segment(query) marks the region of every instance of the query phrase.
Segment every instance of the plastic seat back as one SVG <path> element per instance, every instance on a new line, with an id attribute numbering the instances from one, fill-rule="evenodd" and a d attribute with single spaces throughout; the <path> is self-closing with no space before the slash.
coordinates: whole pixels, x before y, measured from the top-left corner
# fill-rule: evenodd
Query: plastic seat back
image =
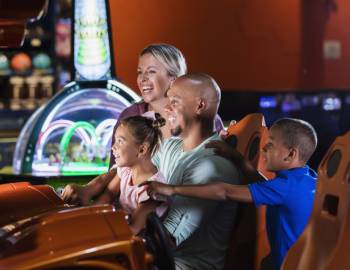
<path id="1" fill-rule="evenodd" d="M 0 226 L 7 224 L 26 218 L 46 212 L 54 209 L 63 208 L 64 204 L 63 200 L 56 194 L 52 187 L 45 185 L 32 185 L 27 182 L 19 182 L 15 183 L 5 184 L 0 185 Z"/>
<path id="2" fill-rule="evenodd" d="M 316 269 L 349 269 L 350 265 L 349 247 L 350 239 L 350 185 L 349 181 L 350 163 L 350 131 L 343 136 L 337 137 L 321 162 L 318 171 L 317 190 L 316 190 L 314 206 L 309 222 L 301 236 L 289 251 L 284 261 L 282 269 L 287 270 Z"/>
<path id="3" fill-rule="evenodd" d="M 265 207 L 256 208 L 253 204 L 243 203 L 239 203 L 237 213 L 237 222 L 232 232 L 232 236 L 229 249 L 226 256 L 226 262 L 225 269 L 235 269 L 246 270 L 259 269 L 262 258 L 269 254 L 269 249 L 265 224 Z M 260 158 L 260 152 L 267 139 L 268 133 L 263 114 L 258 113 L 248 115 L 234 125 L 230 125 L 228 129 L 229 135 L 227 139 L 230 144 L 234 147 L 258 169 L 263 173 L 267 173 L 263 167 L 263 163 Z M 249 182 L 245 182 L 241 184 L 249 184 Z M 270 174 L 268 176 L 274 176 Z"/>

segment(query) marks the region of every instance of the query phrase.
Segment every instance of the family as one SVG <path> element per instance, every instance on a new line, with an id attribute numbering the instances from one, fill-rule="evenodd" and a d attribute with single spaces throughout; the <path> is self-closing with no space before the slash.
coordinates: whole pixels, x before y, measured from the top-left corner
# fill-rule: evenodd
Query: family
<path id="1" fill-rule="evenodd" d="M 279 269 L 287 252 L 305 228 L 311 213 L 316 185 L 316 173 L 305 164 L 316 149 L 317 138 L 314 128 L 308 123 L 299 119 L 285 118 L 277 120 L 270 129 L 268 141 L 261 152 L 266 164 L 266 169 L 276 173 L 275 179 L 267 180 L 257 171 L 237 152 L 224 142 L 225 132 L 222 121 L 218 114 L 221 97 L 220 87 L 212 77 L 203 73 L 188 73 L 184 55 L 175 47 L 168 44 L 150 44 L 140 53 L 137 71 L 137 84 L 143 98 L 141 102 L 134 104 L 122 112 L 114 129 L 111 154 L 110 170 L 82 186 L 72 184 L 65 187 L 61 197 L 68 203 L 81 205 L 113 203 L 131 215 L 131 229 L 136 235 L 143 229 L 147 215 L 154 210 L 162 221 L 168 233 L 169 241 L 173 244 L 176 269 L 223 269 L 231 232 L 236 218 L 237 202 L 253 202 L 256 206 L 267 205 L 267 214 L 266 219 L 268 236 L 271 248 L 271 258 L 274 269 Z M 252 179 L 255 183 L 248 185 L 240 185 L 244 178 Z"/>

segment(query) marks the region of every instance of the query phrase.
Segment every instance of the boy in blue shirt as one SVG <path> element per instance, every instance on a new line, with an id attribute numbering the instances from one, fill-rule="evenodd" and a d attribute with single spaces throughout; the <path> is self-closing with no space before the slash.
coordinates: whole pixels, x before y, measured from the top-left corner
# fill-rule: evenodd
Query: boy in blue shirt
<path id="1" fill-rule="evenodd" d="M 155 182 L 145 183 L 149 186 L 148 191 L 150 195 L 157 194 L 170 196 L 175 194 L 179 195 L 218 200 L 234 200 L 244 202 L 254 202 L 256 206 L 267 205 L 266 221 L 268 236 L 271 248 L 271 254 L 275 269 L 279 269 L 287 252 L 301 234 L 307 223 L 312 210 L 316 185 L 317 174 L 306 165 L 307 162 L 315 150 L 317 143 L 317 138 L 314 128 L 308 123 L 302 120 L 289 118 L 284 118 L 275 122 L 269 131 L 269 138 L 262 151 L 262 156 L 265 162 L 266 169 L 276 174 L 275 178 L 267 181 L 252 165 L 226 143 L 219 141 L 210 142 L 206 146 L 214 148 L 217 153 L 230 159 L 241 169 L 244 176 L 251 184 L 247 185 L 233 185 L 222 182 L 218 182 L 202 185 L 189 185 L 177 186 L 167 185 Z"/>

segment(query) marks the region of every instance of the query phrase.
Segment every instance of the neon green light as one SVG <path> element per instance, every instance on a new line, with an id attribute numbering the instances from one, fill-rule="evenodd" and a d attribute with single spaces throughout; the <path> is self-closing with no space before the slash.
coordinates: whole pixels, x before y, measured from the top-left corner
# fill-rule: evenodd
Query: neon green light
<path id="1" fill-rule="evenodd" d="M 66 160 L 67 149 L 73 135 L 77 128 L 84 128 L 90 134 L 93 139 L 95 139 L 96 145 L 96 147 L 99 147 L 99 144 L 97 136 L 95 133 L 95 129 L 94 126 L 89 123 L 85 121 L 79 121 L 67 129 L 62 138 L 60 142 L 60 147 L 59 147 L 61 155 L 61 160 L 63 163 L 67 161 Z"/>
<path id="2" fill-rule="evenodd" d="M 62 172 L 64 175 L 68 175 L 72 174 L 77 175 L 75 174 L 83 175 L 96 174 L 100 174 L 106 172 L 108 169 L 108 165 L 102 164 L 97 165 L 93 164 L 82 163 L 76 162 L 72 162 L 74 163 L 70 163 L 69 166 L 62 168 Z"/>

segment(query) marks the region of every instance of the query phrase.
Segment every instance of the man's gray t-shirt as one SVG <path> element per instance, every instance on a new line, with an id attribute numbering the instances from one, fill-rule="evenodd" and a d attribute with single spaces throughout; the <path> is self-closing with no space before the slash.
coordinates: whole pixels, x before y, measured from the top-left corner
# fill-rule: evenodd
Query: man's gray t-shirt
<path id="1" fill-rule="evenodd" d="M 188 197 L 178 196 L 173 196 L 168 214 L 164 221 L 164 225 L 176 241 L 175 260 L 180 263 L 197 269 L 223 269 L 224 265 L 224 260 L 235 218 L 237 204 L 234 202 L 226 202 L 210 200 L 196 199 Z M 241 177 L 240 173 L 229 160 L 215 154 L 212 149 L 208 149 L 203 146 L 211 140 L 220 140 L 219 136 L 215 134 L 191 151 L 184 152 L 182 146 L 182 140 L 178 138 L 171 138 L 164 142 L 160 150 L 154 158 L 154 161 L 160 171 L 164 174 L 165 178 L 169 184 L 180 185 L 203 184 L 217 181 L 221 181 L 233 184 L 238 184 Z"/>

